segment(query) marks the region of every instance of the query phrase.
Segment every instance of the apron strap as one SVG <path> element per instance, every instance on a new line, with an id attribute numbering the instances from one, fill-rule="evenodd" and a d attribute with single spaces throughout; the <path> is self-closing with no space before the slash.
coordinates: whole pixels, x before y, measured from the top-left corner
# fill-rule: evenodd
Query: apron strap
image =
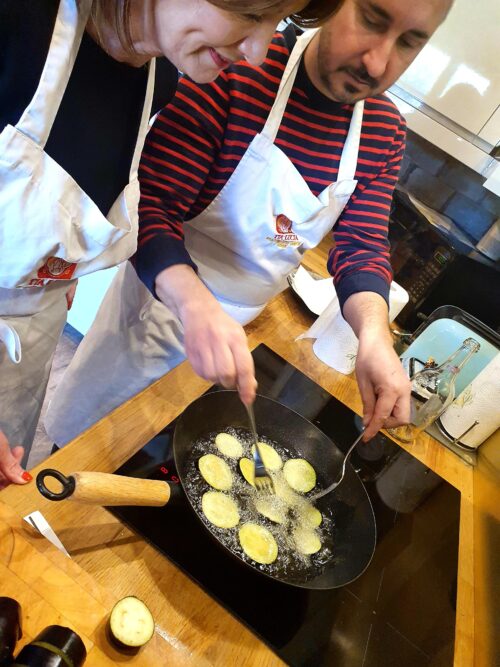
<path id="1" fill-rule="evenodd" d="M 149 124 L 155 84 L 156 61 L 154 58 L 149 62 L 148 69 L 148 75 L 145 98 L 137 140 L 130 168 L 129 181 L 133 181 L 137 177 L 141 154 L 144 146 L 145 139 L 149 129 Z"/>
<path id="2" fill-rule="evenodd" d="M 305 32 L 298 38 L 287 63 L 274 104 L 269 114 L 261 134 L 265 135 L 271 142 L 275 141 L 296 76 L 301 59 L 306 48 L 320 28 Z M 337 181 L 354 179 L 358 157 L 364 107 L 364 99 L 355 104 L 348 134 L 343 149 L 339 166 Z"/>
<path id="3" fill-rule="evenodd" d="M 20 363 L 22 357 L 21 352 L 21 342 L 17 331 L 4 320 L 0 319 L 0 341 L 3 342 L 7 350 L 7 352 L 13 363 Z"/>
<path id="4" fill-rule="evenodd" d="M 59 7 L 45 65 L 36 91 L 30 103 L 23 113 L 16 127 L 21 132 L 29 137 L 43 149 L 46 144 L 70 77 L 90 13 L 93 0 L 82 0 L 77 4 L 76 0 L 60 0 Z"/>
<path id="5" fill-rule="evenodd" d="M 354 107 L 349 129 L 348 135 L 345 142 L 342 153 L 337 178 L 337 182 L 345 180 L 353 180 L 355 175 L 358 158 L 364 108 L 364 99 L 356 103 Z"/>
<path id="6" fill-rule="evenodd" d="M 276 98 L 263 129 L 261 133 L 267 137 L 273 144 L 278 132 L 288 100 L 291 91 L 295 80 L 299 65 L 304 51 L 319 29 L 320 28 L 309 30 L 299 36 L 288 60 L 279 88 Z"/>

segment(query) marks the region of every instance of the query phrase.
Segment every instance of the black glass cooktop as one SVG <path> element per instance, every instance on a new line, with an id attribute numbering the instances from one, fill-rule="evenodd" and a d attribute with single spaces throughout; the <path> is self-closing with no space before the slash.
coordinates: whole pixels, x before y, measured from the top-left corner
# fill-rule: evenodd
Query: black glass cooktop
<path id="1" fill-rule="evenodd" d="M 299 667 L 452 667 L 453 658 L 460 493 L 383 435 L 379 435 L 367 445 L 360 445 L 351 457 L 351 462 L 363 481 L 372 501 L 377 523 L 377 547 L 371 564 L 357 580 L 344 587 L 327 591 L 299 589 L 267 578 L 241 564 L 213 540 L 191 508 L 180 488 L 174 501 L 163 508 L 113 508 L 113 512 L 159 550 L 265 642 L 289 665 Z M 276 400 L 303 415 L 327 434 L 341 450 L 345 451 L 359 432 L 361 421 L 353 412 L 267 347 L 262 345 L 253 352 L 260 393 Z M 172 449 L 173 421 L 116 472 L 138 477 L 177 481 Z M 181 526 L 183 531 L 165 530 L 165 526 Z M 265 606 L 256 602 L 265 599 Z"/>

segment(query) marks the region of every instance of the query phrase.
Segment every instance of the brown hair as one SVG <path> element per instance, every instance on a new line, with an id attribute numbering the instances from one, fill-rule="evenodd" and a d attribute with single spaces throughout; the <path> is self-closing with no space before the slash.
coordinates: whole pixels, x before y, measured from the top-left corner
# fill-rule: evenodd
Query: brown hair
<path id="1" fill-rule="evenodd" d="M 343 0 L 310 0 L 307 6 L 299 12 L 290 16 L 294 23 L 303 28 L 309 28 L 318 26 L 337 10 Z M 254 13 L 259 14 L 278 7 L 285 4 L 284 0 L 280 2 L 272 0 L 206 0 L 210 3 L 224 10 L 238 14 Z"/>
<path id="2" fill-rule="evenodd" d="M 291 15 L 291 18 L 295 24 L 303 28 L 307 28 L 318 27 L 340 8 L 343 0 L 310 0 L 306 7 L 299 13 Z"/>
<path id="3" fill-rule="evenodd" d="M 105 21 L 109 22 L 114 28 L 122 46 L 128 52 L 134 52 L 132 36 L 130 29 L 130 10 L 131 0 L 94 0 L 92 7 L 92 18 L 98 32 Z M 343 0 L 311 0 L 307 6 L 300 12 L 290 16 L 294 23 L 303 28 L 309 28 L 318 26 L 337 10 Z M 251 1 L 245 0 L 206 0 L 211 4 L 224 10 L 238 14 L 259 13 L 275 8 L 285 2 L 274 0 L 255 0 Z"/>
<path id="4" fill-rule="evenodd" d="M 130 27 L 130 0 L 95 0 L 92 4 L 91 17 L 100 38 L 100 30 L 107 21 L 112 25 L 119 39 L 121 46 L 128 52 L 134 52 L 133 42 Z"/>

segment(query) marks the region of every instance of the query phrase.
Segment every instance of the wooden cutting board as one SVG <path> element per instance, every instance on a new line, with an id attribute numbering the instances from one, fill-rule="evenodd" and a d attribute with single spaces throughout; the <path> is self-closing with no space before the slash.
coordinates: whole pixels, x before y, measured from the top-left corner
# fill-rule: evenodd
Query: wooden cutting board
<path id="1" fill-rule="evenodd" d="M 77 564 L 53 547 L 47 549 L 47 540 L 0 501 L 0 596 L 8 596 L 18 600 L 21 605 L 23 614 L 23 636 L 17 646 L 16 653 L 48 625 L 57 624 L 71 628 L 80 635 L 87 649 L 86 667 L 112 667 L 122 663 L 146 667 L 168 664 L 179 666 L 201 664 L 180 647 L 176 647 L 173 638 L 159 628 L 149 643 L 134 656 L 125 656 L 114 649 L 107 639 L 105 631 L 109 614 L 117 599 L 112 592 L 99 584 Z"/>

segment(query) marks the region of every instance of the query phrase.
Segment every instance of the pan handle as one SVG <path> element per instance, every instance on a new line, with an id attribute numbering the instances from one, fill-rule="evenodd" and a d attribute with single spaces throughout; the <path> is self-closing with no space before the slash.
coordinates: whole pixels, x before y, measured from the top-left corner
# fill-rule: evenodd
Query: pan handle
<path id="1" fill-rule="evenodd" d="M 66 498 L 86 504 L 109 506 L 164 506 L 169 501 L 171 493 L 168 482 L 156 480 L 141 479 L 106 473 L 96 472 L 76 472 L 67 477 L 58 471 L 51 469 L 46 469 L 38 473 L 36 480 L 38 490 L 45 497 L 51 500 L 61 500 Z M 56 493 L 49 490 L 45 484 L 46 477 L 52 477 L 58 480 L 63 486 L 63 491 Z"/>

